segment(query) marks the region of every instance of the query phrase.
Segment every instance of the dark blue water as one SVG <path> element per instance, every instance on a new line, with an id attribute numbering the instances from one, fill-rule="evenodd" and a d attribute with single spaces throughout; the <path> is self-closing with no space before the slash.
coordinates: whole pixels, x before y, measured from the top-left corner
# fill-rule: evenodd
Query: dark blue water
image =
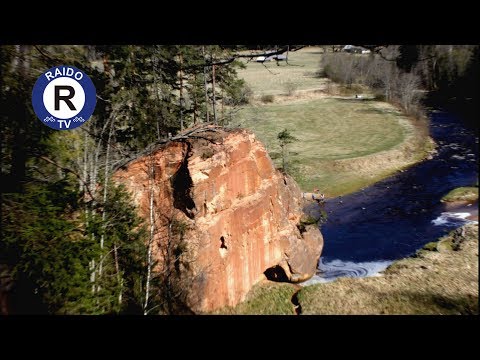
<path id="1" fill-rule="evenodd" d="M 478 177 L 478 137 L 474 131 L 466 128 L 460 119 L 449 113 L 443 112 L 432 112 L 431 116 L 431 134 L 438 146 L 438 152 L 434 157 L 374 185 L 353 194 L 328 200 L 324 206 L 328 216 L 327 221 L 320 227 L 324 238 L 324 247 L 319 267 L 319 277 L 330 279 L 340 276 L 365 276 L 372 272 L 372 264 L 402 258 L 410 255 L 427 243 L 433 241 L 453 228 L 462 225 L 465 221 L 445 214 L 439 219 L 446 210 L 440 200 L 442 196 L 452 189 L 461 186 L 471 186 L 476 184 Z M 473 211 L 478 211 L 478 203 L 469 208 Z"/>

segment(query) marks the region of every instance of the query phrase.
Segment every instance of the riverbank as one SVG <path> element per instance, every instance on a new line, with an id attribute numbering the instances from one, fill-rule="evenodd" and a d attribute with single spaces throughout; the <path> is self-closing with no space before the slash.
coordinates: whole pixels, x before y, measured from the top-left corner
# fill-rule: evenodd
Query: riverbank
<path id="1" fill-rule="evenodd" d="M 466 202 L 464 203 L 474 202 L 478 200 L 478 196 L 479 192 L 478 187 L 460 187 L 450 191 L 449 193 L 442 197 L 441 202 L 448 203 L 461 203 Z"/>
<path id="2" fill-rule="evenodd" d="M 445 212 L 466 216 L 465 217 L 466 220 L 478 221 L 478 187 L 460 187 L 452 190 L 442 197 L 441 201 L 443 205 Z"/>
<path id="3" fill-rule="evenodd" d="M 428 122 L 409 118 L 403 115 L 399 109 L 385 102 L 377 101 L 369 96 L 367 89 L 357 89 L 363 93 L 359 96 L 353 93 L 346 96 L 333 95 L 332 88 L 337 87 L 327 79 L 317 77 L 321 50 L 312 46 L 289 55 L 289 65 L 283 63 L 279 66 L 268 63 L 262 64 L 251 62 L 239 74 L 254 91 L 254 101 L 240 110 L 233 122 L 233 126 L 241 126 L 251 129 L 266 146 L 277 167 L 282 163 L 280 148 L 276 135 L 286 127 L 298 140 L 289 145 L 288 156 L 289 172 L 295 179 L 303 191 L 311 191 L 316 187 L 329 198 L 355 192 L 408 167 L 430 156 L 435 146 L 433 141 L 428 135 Z M 267 103 L 265 95 L 269 96 Z"/>
<path id="4" fill-rule="evenodd" d="M 298 296 L 304 314 L 478 314 L 478 224 L 469 224 L 452 232 L 439 240 L 437 244 L 430 243 L 425 246 L 428 250 L 424 249 L 419 251 L 416 256 L 397 261 L 378 277 L 360 278 L 342 278 L 331 283 L 314 285 L 301 290 Z"/>
<path id="5" fill-rule="evenodd" d="M 246 301 L 233 308 L 223 309 L 221 313 L 234 314 L 295 314 L 295 309 L 301 308 L 301 314 L 478 314 L 478 224 L 469 224 L 452 231 L 437 242 L 428 244 L 414 256 L 397 261 L 377 277 L 359 278 L 340 278 L 335 281 L 305 287 L 298 291 L 298 287 L 291 284 L 274 283 L 266 281 L 257 285 L 247 297 Z M 291 302 L 294 297 L 296 304 Z"/>

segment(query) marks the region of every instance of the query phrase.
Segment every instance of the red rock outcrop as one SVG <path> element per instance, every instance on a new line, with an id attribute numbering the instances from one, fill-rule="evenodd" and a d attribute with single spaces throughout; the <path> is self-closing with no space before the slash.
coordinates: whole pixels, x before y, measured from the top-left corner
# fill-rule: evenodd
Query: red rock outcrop
<path id="1" fill-rule="evenodd" d="M 297 226 L 302 215 L 302 198 L 300 190 L 293 180 L 276 170 L 264 147 L 253 134 L 241 129 L 230 132 L 216 131 L 208 140 L 200 139 L 190 139 L 180 142 L 171 142 L 146 155 L 131 162 L 116 172 L 114 178 L 119 183 L 123 183 L 132 194 L 141 215 L 149 227 L 154 220 L 153 254 L 161 266 L 169 259 L 173 259 L 176 271 L 183 272 L 178 278 L 191 280 L 182 283 L 187 293 L 186 304 L 195 312 L 209 311 L 228 305 L 233 306 L 242 301 L 253 285 L 265 277 L 264 273 L 269 269 L 270 276 L 283 277 L 293 282 L 306 280 L 314 274 L 323 245 L 323 239 L 317 226 L 302 227 L 302 234 Z M 171 250 L 164 250 L 175 229 L 181 238 Z"/>

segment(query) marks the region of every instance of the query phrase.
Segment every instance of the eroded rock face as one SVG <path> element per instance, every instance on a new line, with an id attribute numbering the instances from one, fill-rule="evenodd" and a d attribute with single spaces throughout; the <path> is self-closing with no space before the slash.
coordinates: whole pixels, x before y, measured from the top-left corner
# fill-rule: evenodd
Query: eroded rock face
<path id="1" fill-rule="evenodd" d="M 153 253 L 160 265 L 171 259 L 174 252 L 175 271 L 182 272 L 178 276 L 188 294 L 185 304 L 196 312 L 210 311 L 223 306 L 233 306 L 242 300 L 254 284 L 265 277 L 264 271 L 280 265 L 287 279 L 294 282 L 306 280 L 314 274 L 323 245 L 323 239 L 317 227 L 309 225 L 302 234 L 297 227 L 302 213 L 302 200 L 300 190 L 294 181 L 275 170 L 272 162 L 262 144 L 248 131 L 238 130 L 234 132 L 215 133 L 211 140 L 215 142 L 198 139 L 185 142 L 172 142 L 148 155 L 137 159 L 116 172 L 114 178 L 131 192 L 142 216 L 149 227 L 154 220 L 154 232 Z M 181 240 L 176 240 L 179 245 L 169 252 L 164 249 L 175 228 L 181 228 Z"/>

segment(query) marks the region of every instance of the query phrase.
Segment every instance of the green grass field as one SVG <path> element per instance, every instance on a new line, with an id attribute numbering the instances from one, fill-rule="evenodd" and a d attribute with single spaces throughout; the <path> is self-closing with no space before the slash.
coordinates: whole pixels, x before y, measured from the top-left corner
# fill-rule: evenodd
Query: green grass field
<path id="1" fill-rule="evenodd" d="M 238 71 L 239 77 L 244 78 L 257 96 L 271 94 L 276 95 L 286 93 L 285 84 L 289 82 L 293 83 L 299 90 L 308 90 L 319 89 L 325 84 L 326 80 L 317 78 L 315 74 L 319 70 L 321 49 L 317 47 L 308 47 L 295 52 L 289 52 L 289 66 L 284 62 L 279 62 L 279 67 L 275 61 L 265 62 L 265 66 L 254 61 L 247 62 L 245 61 L 247 68 Z"/>
<path id="2" fill-rule="evenodd" d="M 400 114 L 393 109 L 386 108 L 377 102 L 369 101 L 352 101 L 330 98 L 313 100 L 298 101 L 287 104 L 273 104 L 247 107 L 240 111 L 236 120 L 237 124 L 253 130 L 257 136 L 265 145 L 276 165 L 280 166 L 281 160 L 277 134 L 285 128 L 299 140 L 289 145 L 289 154 L 290 172 L 304 191 L 310 191 L 317 186 L 330 197 L 354 191 L 372 182 L 372 177 L 379 172 L 373 170 L 371 174 L 335 167 L 335 160 L 357 158 L 391 149 L 399 145 L 404 139 L 407 131 L 399 121 Z"/>
<path id="3" fill-rule="evenodd" d="M 239 110 L 232 125 L 250 128 L 266 146 L 277 167 L 281 165 L 280 150 L 276 137 L 279 132 L 286 128 L 299 140 L 290 145 L 289 171 L 304 191 L 310 191 L 317 187 L 329 197 L 341 195 L 356 191 L 377 181 L 419 160 L 424 154 L 424 147 L 418 145 L 419 140 L 410 121 L 392 106 L 387 103 L 364 99 L 358 100 L 353 96 L 335 97 L 329 96 L 324 92 L 326 80 L 316 77 L 321 57 L 321 48 L 311 47 L 289 54 L 290 64 L 299 66 L 288 66 L 283 61 L 279 67 L 274 62 L 266 63 L 267 67 L 278 75 L 272 75 L 262 64 L 251 62 L 239 73 L 254 91 L 256 101 Z M 292 96 L 286 96 L 285 82 L 294 82 L 300 91 Z M 257 100 L 264 94 L 274 94 L 274 102 L 266 104 Z M 425 143 L 425 137 L 419 141 Z"/>
<path id="4" fill-rule="evenodd" d="M 249 292 L 245 301 L 234 307 L 227 307 L 220 309 L 212 314 L 233 315 L 293 315 L 295 314 L 293 305 L 291 299 L 297 289 L 294 285 L 287 283 L 272 282 L 267 280 L 254 286 Z"/>
<path id="5" fill-rule="evenodd" d="M 444 196 L 442 197 L 441 201 L 444 202 L 467 201 L 473 201 L 478 200 L 478 194 L 479 192 L 478 187 L 461 187 L 454 189 Z"/>

